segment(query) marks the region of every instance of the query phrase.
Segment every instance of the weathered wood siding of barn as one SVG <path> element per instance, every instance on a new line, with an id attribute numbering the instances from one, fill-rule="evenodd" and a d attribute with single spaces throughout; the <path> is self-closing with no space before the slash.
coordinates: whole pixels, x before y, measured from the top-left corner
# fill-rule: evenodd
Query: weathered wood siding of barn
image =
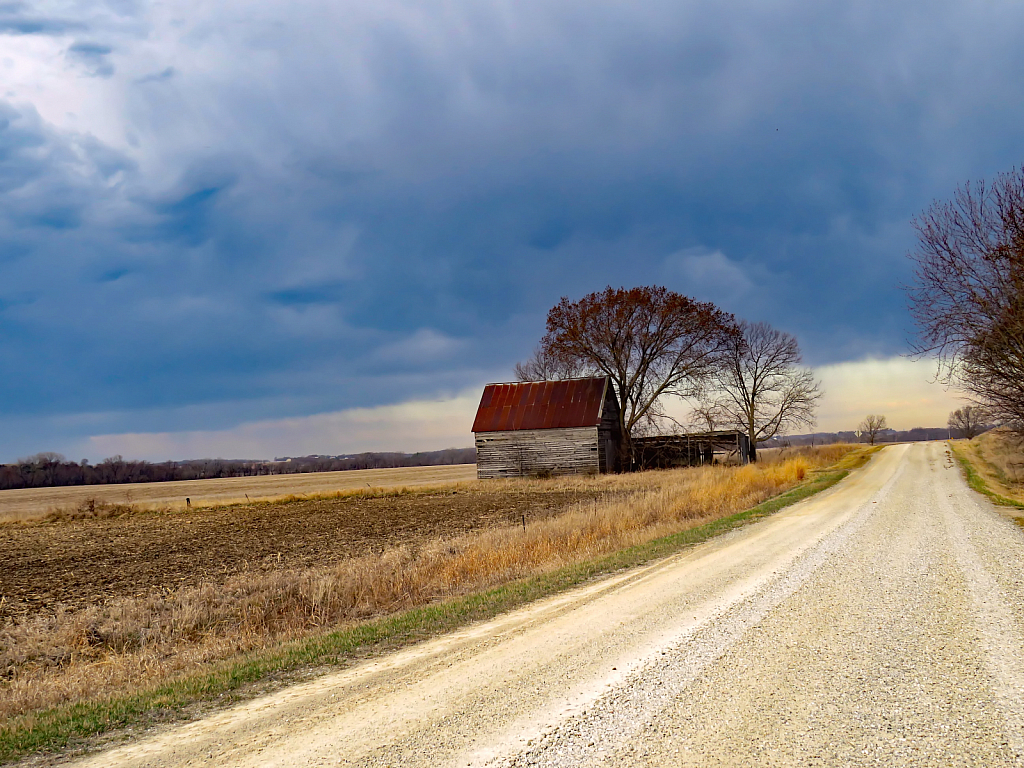
<path id="1" fill-rule="evenodd" d="M 476 434 L 477 466 L 479 479 L 517 477 L 544 474 L 556 475 L 571 474 L 595 474 L 601 472 L 605 441 L 599 441 L 599 431 L 597 426 L 589 427 L 482 432 Z"/>
<path id="2" fill-rule="evenodd" d="M 621 432 L 619 424 L 619 408 L 613 387 L 609 384 L 606 389 L 601 422 L 598 428 L 600 471 L 604 473 L 621 471 L 621 463 L 619 454 L 621 438 Z"/>

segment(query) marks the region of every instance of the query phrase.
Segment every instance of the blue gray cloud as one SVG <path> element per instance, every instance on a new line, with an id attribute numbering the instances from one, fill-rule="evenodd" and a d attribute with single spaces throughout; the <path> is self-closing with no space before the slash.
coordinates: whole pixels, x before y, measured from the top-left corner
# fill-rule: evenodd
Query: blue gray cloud
<path id="1" fill-rule="evenodd" d="M 81 21 L 63 17 L 51 16 L 41 13 L 35 8 L 26 3 L 18 2 L 0 3 L 0 34 L 13 35 L 33 35 L 58 36 L 84 28 Z"/>
<path id="2" fill-rule="evenodd" d="M 82 66 L 85 72 L 90 76 L 107 78 L 112 76 L 115 70 L 114 65 L 110 62 L 109 57 L 113 50 L 111 46 L 93 42 L 76 42 L 69 47 L 67 56 L 70 60 Z"/>
<path id="3" fill-rule="evenodd" d="M 1024 111 L 1020 30 L 1024 8 L 957 4 L 653 3 L 563 2 L 385 4 L 345 3 L 82 3 L 74 16 L 49 17 L 26 5 L 0 5 L 0 39 L 10 43 L 14 68 L 38 66 L 45 89 L 0 92 L 0 434 L 0 458 L 52 448 L 89 433 L 226 429 L 244 420 L 290 417 L 459 392 L 483 379 L 504 377 L 542 334 L 545 311 L 559 299 L 612 285 L 658 282 L 797 334 L 811 363 L 824 364 L 903 353 L 910 325 L 898 283 L 908 280 L 909 218 L 966 179 L 986 177 L 1023 161 L 1018 133 Z M 37 48 L 17 46 L 29 36 L 52 41 L 55 58 L 37 61 Z"/>

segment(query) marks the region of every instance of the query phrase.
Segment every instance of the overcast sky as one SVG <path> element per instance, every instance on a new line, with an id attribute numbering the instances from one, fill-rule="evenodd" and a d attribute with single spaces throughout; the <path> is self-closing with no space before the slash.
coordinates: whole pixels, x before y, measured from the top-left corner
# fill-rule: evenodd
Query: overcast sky
<path id="1" fill-rule="evenodd" d="M 825 429 L 853 428 L 866 408 L 887 412 L 892 426 L 942 425 L 955 397 L 927 381 L 932 366 L 901 361 L 913 331 L 900 284 L 908 282 L 913 216 L 969 179 L 989 178 L 1024 161 L 1024 5 L 1017 2 L 674 2 L 387 0 L 0 2 L 0 462 L 47 449 L 94 461 L 114 453 L 149 459 L 422 449 L 470 445 L 472 414 L 483 382 L 505 380 L 542 335 L 545 312 L 563 295 L 575 298 L 608 285 L 660 284 L 795 334 L 830 391 L 818 422 Z"/>

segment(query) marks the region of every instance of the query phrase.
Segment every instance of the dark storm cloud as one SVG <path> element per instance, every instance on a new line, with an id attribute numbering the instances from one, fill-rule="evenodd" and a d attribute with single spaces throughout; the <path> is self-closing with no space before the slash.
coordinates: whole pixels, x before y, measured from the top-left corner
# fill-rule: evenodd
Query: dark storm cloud
<path id="1" fill-rule="evenodd" d="M 48 17 L 38 14 L 27 3 L 0 3 L 0 34 L 29 35 L 60 36 L 83 28 L 84 24 L 78 21 L 67 19 Z"/>
<path id="2" fill-rule="evenodd" d="M 140 84 L 161 82 L 171 79 L 175 74 L 175 69 L 172 67 L 168 67 L 158 72 L 146 75 L 137 79 L 136 82 Z"/>
<path id="3" fill-rule="evenodd" d="M 311 4 L 264 6 L 251 14 L 213 7 L 181 33 L 182 48 L 132 64 L 132 37 L 90 22 L 90 36 L 67 51 L 96 75 L 118 53 L 106 82 L 124 80 L 126 133 L 139 137 L 136 157 L 83 134 L 64 135 L 23 106 L 0 105 L 0 269 L 0 348 L 12 364 L 0 381 L 0 420 L 68 413 L 64 429 L 118 431 L 214 428 L 256 419 L 379 404 L 465 387 L 507 373 L 542 335 L 544 313 L 559 297 L 614 286 L 657 282 L 796 333 L 814 364 L 903 352 L 909 325 L 898 283 L 908 278 L 909 218 L 964 180 L 990 175 L 1022 161 L 1023 57 L 1017 39 L 1024 11 L 1012 6 L 775 3 L 659 3 L 639 4 L 522 2 L 511 5 L 345 6 L 345 14 Z M 28 10 L 0 6 L 0 26 Z M 98 422 L 74 415 L 107 414 Z"/>
<path id="4" fill-rule="evenodd" d="M 81 65 L 90 76 L 107 78 L 112 76 L 115 70 L 108 57 L 113 51 L 112 46 L 89 42 L 79 42 L 70 46 L 68 50 L 68 58 Z"/>

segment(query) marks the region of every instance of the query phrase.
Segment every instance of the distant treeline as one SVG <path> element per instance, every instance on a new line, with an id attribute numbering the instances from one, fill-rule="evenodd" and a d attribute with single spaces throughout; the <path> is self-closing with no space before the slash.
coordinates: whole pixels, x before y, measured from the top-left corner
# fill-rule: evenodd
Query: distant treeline
<path id="1" fill-rule="evenodd" d="M 11 464 L 0 465 L 0 490 L 27 488 L 153 482 L 352 470 L 444 465 L 474 463 L 476 459 L 475 448 L 452 449 L 414 453 L 365 453 L 341 456 L 311 456 L 275 459 L 271 461 L 209 459 L 158 463 L 130 460 L 115 456 L 94 464 L 70 461 L 60 454 L 42 453 Z"/>
<path id="2" fill-rule="evenodd" d="M 852 443 L 867 442 L 866 436 L 857 437 L 856 433 L 852 431 L 842 431 L 834 433 L 818 433 L 803 435 L 787 436 L 773 439 L 758 446 L 767 448 L 785 446 L 812 445 L 822 445 L 836 443 Z M 884 443 L 941 440 L 960 437 L 956 429 L 950 430 L 946 427 L 938 428 L 928 428 L 919 427 L 908 430 L 900 431 L 889 429 L 880 431 L 874 440 L 876 444 Z"/>

